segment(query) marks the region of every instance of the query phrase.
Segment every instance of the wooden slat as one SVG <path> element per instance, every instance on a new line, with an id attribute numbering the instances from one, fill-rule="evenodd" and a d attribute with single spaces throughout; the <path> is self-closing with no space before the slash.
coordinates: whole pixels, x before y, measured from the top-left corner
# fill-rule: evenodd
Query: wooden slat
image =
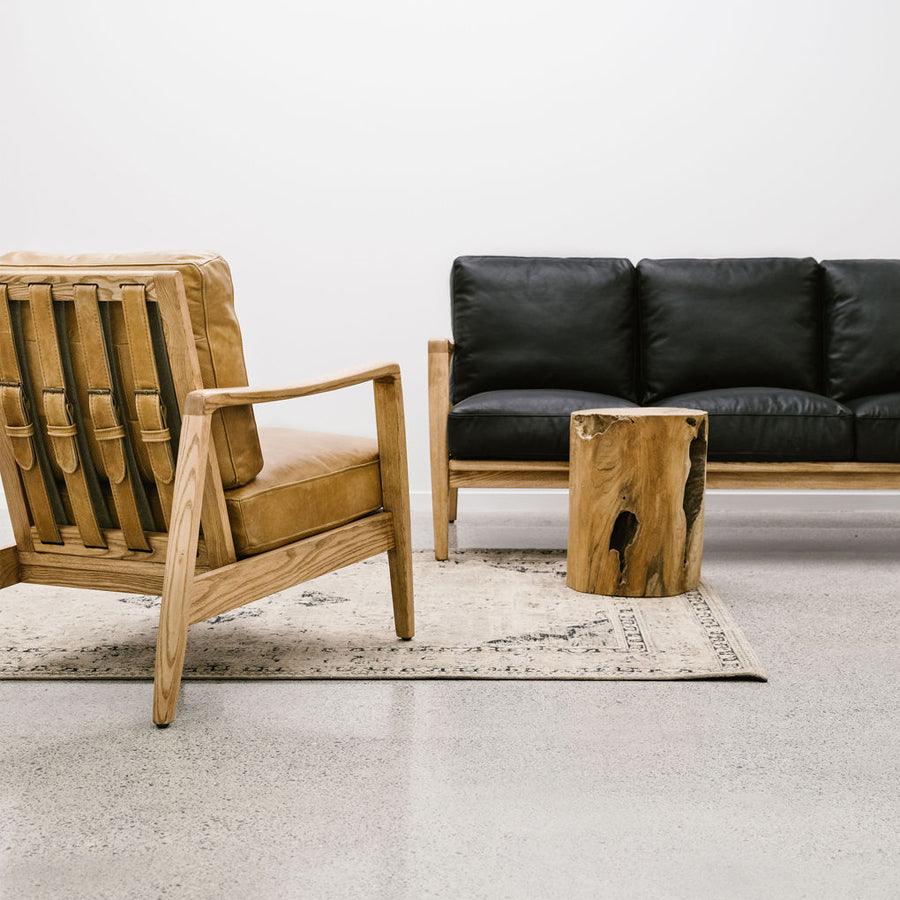
<path id="1" fill-rule="evenodd" d="M 53 271 L 53 267 L 6 268 L 0 266 L 3 282 L 8 286 L 10 299 L 21 300 L 28 300 L 28 286 L 35 281 L 52 285 L 54 300 L 74 300 L 75 285 L 79 283 L 89 283 L 97 286 L 99 301 L 119 300 L 120 294 L 120 285 L 125 281 L 145 284 L 151 293 L 157 277 L 162 274 L 176 274 L 174 270 L 157 270 L 133 268 L 103 273 L 96 268 L 84 267 L 79 268 L 60 266 L 57 271 Z"/>
<path id="2" fill-rule="evenodd" d="M 2 588 L 16 584 L 20 581 L 18 551 L 16 546 L 10 546 L 0 549 L 0 588 Z"/>
<path id="3" fill-rule="evenodd" d="M 107 529 L 103 531 L 108 545 L 107 549 L 85 547 L 80 540 L 78 530 L 73 526 L 60 526 L 60 533 L 64 543 L 60 544 L 45 544 L 40 542 L 36 529 L 32 528 L 33 549 L 37 552 L 73 556 L 128 560 L 164 564 L 168 545 L 168 534 L 159 532 L 146 534 L 150 551 L 140 551 L 129 549 L 123 531 L 116 529 Z M 198 550 L 198 565 L 207 568 L 206 547 L 201 540 Z"/>
<path id="4" fill-rule="evenodd" d="M 707 489 L 877 489 L 900 490 L 900 464 L 840 462 L 829 463 L 753 463 L 712 462 L 707 464 Z M 568 462 L 450 460 L 450 484 L 455 487 L 478 488 L 568 488 Z"/>
<path id="5" fill-rule="evenodd" d="M 568 488 L 568 462 L 491 461 L 451 460 L 449 464 L 451 487 L 480 488 Z"/>
<path id="6" fill-rule="evenodd" d="M 195 623 L 230 610 L 297 584 L 362 560 L 394 547 L 393 516 L 383 511 L 343 526 L 240 561 L 234 564 L 210 571 L 195 578 L 191 590 L 190 623 Z"/>
<path id="7" fill-rule="evenodd" d="M 158 595 L 162 593 L 164 569 L 160 564 L 86 557 L 74 558 L 44 553 L 19 552 L 20 580 L 24 582 L 76 587 L 90 589 L 132 592 L 142 594 Z"/>
<path id="8" fill-rule="evenodd" d="M 711 462 L 707 466 L 707 487 L 714 489 L 877 489 L 900 490 L 900 464 L 890 463 L 855 463 L 851 462 L 817 463 L 735 463 Z"/>

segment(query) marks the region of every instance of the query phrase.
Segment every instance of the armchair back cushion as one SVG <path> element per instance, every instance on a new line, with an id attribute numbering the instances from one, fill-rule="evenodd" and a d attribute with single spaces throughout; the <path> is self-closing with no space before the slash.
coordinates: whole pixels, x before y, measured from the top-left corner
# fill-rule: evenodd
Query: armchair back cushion
<path id="1" fill-rule="evenodd" d="M 686 392 L 735 387 L 773 387 L 818 392 L 821 384 L 821 318 L 817 292 L 818 265 L 814 259 L 769 258 L 765 259 L 694 259 L 642 260 L 638 265 L 641 329 L 641 362 L 646 402 Z"/>
<path id="2" fill-rule="evenodd" d="M 827 394 L 839 400 L 900 392 L 900 260 L 833 260 L 822 262 L 826 311 L 826 362 Z"/>
<path id="3" fill-rule="evenodd" d="M 248 385 L 240 329 L 234 310 L 233 289 L 229 267 L 222 257 L 214 253 L 149 253 L 58 255 L 28 252 L 13 252 L 0 257 L 0 267 L 11 268 L 47 267 L 86 268 L 108 267 L 118 269 L 146 270 L 155 268 L 179 271 L 182 277 L 204 387 L 235 387 Z M 240 486 L 252 480 L 262 468 L 263 462 L 252 406 L 216 411 L 213 418 L 213 436 L 224 486 L 228 488 Z M 127 352 L 127 340 L 116 340 L 119 353 Z"/>
<path id="4" fill-rule="evenodd" d="M 603 393 L 630 400 L 637 399 L 636 370 L 636 310 L 634 298 L 634 268 L 628 259 L 461 257 L 454 262 L 451 278 L 453 338 L 455 344 L 451 377 L 452 403 L 483 392 L 511 389 L 561 389 Z"/>

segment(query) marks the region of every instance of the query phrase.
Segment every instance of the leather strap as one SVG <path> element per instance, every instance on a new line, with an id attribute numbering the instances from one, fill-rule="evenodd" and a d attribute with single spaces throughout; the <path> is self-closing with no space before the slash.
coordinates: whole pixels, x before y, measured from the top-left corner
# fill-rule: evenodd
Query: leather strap
<path id="1" fill-rule="evenodd" d="M 153 345 L 146 304 L 145 289 L 143 285 L 122 285 L 122 304 L 133 370 L 135 393 L 135 402 L 141 436 L 146 448 L 156 483 L 166 528 L 170 520 L 175 470 L 171 441 L 171 434 L 166 422 L 166 413 L 160 397 L 160 384 L 154 356 Z"/>
<path id="2" fill-rule="evenodd" d="M 51 286 L 47 284 L 32 284 L 28 288 L 44 386 L 42 396 L 46 427 L 56 461 L 63 473 L 75 520 L 84 544 L 91 547 L 107 547 L 92 502 L 84 466 L 81 462 L 76 438 L 78 431 L 70 412 L 54 314 Z"/>
<path id="3" fill-rule="evenodd" d="M 35 429 L 27 406 L 14 339 L 7 289 L 6 285 L 0 285 L 0 408 L 3 414 L 5 431 L 10 440 L 14 457 L 22 475 L 22 480 L 36 530 L 41 541 L 47 543 L 61 543 L 62 539 L 59 532 L 50 498 L 41 468 L 35 444 Z"/>
<path id="4" fill-rule="evenodd" d="M 125 428 L 121 423 L 115 403 L 110 365 L 103 336 L 96 285 L 74 285 L 74 305 L 84 354 L 88 385 L 88 403 L 91 422 L 110 487 L 118 518 L 127 546 L 133 550 L 149 550 L 135 495 L 135 487 L 128 465 Z"/>

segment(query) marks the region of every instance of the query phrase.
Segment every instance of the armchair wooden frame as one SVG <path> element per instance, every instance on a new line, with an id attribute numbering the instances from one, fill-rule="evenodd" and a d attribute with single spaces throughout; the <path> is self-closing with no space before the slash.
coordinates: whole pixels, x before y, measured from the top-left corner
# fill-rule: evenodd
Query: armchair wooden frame
<path id="1" fill-rule="evenodd" d="M 563 461 L 452 460 L 448 454 L 447 421 L 450 410 L 450 371 L 453 349 L 452 341 L 436 338 L 428 342 L 429 418 L 433 524 L 436 560 L 446 560 L 449 552 L 449 523 L 456 520 L 459 488 L 567 489 L 569 485 L 569 464 Z M 706 469 L 707 489 L 844 489 L 859 490 L 863 489 L 900 490 L 900 463 L 836 462 L 745 462 L 709 462 Z"/>
<path id="2" fill-rule="evenodd" d="M 39 427 L 33 422 L 17 430 L 7 418 L 0 445 L 0 471 L 16 542 L 0 551 L 0 588 L 23 582 L 162 595 L 154 677 L 153 722 L 164 727 L 173 721 L 180 689 L 189 626 L 301 582 L 386 551 L 388 555 L 396 634 L 403 639 L 413 638 L 414 628 L 407 463 L 400 366 L 392 362 L 326 379 L 278 389 L 204 389 L 181 275 L 175 270 L 36 268 L 0 274 L 0 302 L 32 302 L 36 284 L 54 301 L 70 301 L 87 285 L 99 305 L 109 301 L 157 304 L 180 415 L 180 433 L 166 529 L 142 534 L 147 550 L 134 550 L 135 539 L 116 529 L 104 528 L 90 546 L 83 538 L 81 511 L 73 505 L 76 524 L 58 525 L 58 541 L 42 541 L 12 442 Z M 269 551 L 239 560 L 236 555 L 211 428 L 214 412 L 229 407 L 309 396 L 367 382 L 373 384 L 383 501 L 382 511 Z M 143 439 L 158 441 L 166 428 Z M 4 382 L 4 387 L 20 390 L 23 385 Z"/>

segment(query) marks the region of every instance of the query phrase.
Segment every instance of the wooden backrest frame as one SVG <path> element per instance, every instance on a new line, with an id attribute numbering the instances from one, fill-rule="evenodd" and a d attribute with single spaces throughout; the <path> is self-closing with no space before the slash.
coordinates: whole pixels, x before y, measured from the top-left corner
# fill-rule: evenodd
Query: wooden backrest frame
<path id="1" fill-rule="evenodd" d="M 19 566 L 18 581 L 152 593 L 161 593 L 169 537 L 164 531 L 147 534 L 149 551 L 130 550 L 118 530 L 104 529 L 107 548 L 86 547 L 75 526 L 60 526 L 61 544 L 42 544 L 30 520 L 22 480 L 6 432 L 0 434 L 0 471 L 16 542 Z M 182 277 L 176 270 L 155 270 L 39 267 L 0 272 L 0 284 L 6 285 L 10 300 L 26 300 L 30 284 L 48 284 L 55 300 L 73 300 L 75 284 L 95 285 L 99 302 L 121 300 L 123 285 L 141 285 L 147 302 L 156 302 L 160 315 L 180 414 L 188 394 L 203 387 Z M 198 550 L 197 571 L 213 569 L 235 562 L 236 557 L 225 502 L 224 492 L 214 446 L 209 445 L 202 509 L 203 540 Z"/>

